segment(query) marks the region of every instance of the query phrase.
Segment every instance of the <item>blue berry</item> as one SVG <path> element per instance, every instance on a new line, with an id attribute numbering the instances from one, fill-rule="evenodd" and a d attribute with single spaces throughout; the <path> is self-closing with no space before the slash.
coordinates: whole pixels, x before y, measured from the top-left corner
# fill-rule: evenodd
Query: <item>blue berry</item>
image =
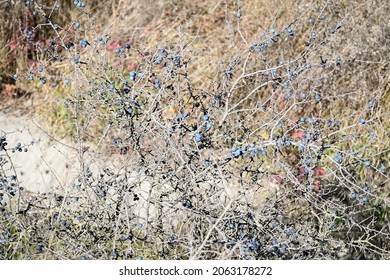
<path id="1" fill-rule="evenodd" d="M 36 246 L 36 252 L 38 253 L 42 253 L 43 245 L 39 244 L 37 245 Z"/>
<path id="2" fill-rule="evenodd" d="M 197 135 L 196 133 L 195 140 L 196 142 L 200 142 L 202 138 L 202 136 L 199 132 Z"/>
<path id="3" fill-rule="evenodd" d="M 341 162 L 343 158 L 341 154 L 342 153 L 338 153 L 336 157 L 334 159 L 335 162 L 340 163 L 341 163 Z"/>
<path id="4" fill-rule="evenodd" d="M 287 245 L 286 244 L 282 244 L 280 250 L 281 254 L 284 254 L 286 251 Z"/>
<path id="5" fill-rule="evenodd" d="M 185 116 L 184 115 L 183 113 L 179 113 L 178 116 L 178 120 L 181 121 L 183 120 Z"/>
<path id="6" fill-rule="evenodd" d="M 360 121 L 361 124 L 365 124 L 366 122 L 364 118 L 361 118 Z"/>
<path id="7" fill-rule="evenodd" d="M 80 42 L 79 42 L 82 47 L 85 48 L 88 46 L 88 42 L 85 40 L 80 40 Z"/>
<path id="8" fill-rule="evenodd" d="M 156 65 L 157 64 L 161 64 L 163 61 L 163 57 L 162 56 L 158 56 L 155 60 Z"/>
<path id="9" fill-rule="evenodd" d="M 114 259 L 118 258 L 118 254 L 116 250 L 115 250 L 111 253 L 111 257 Z"/>

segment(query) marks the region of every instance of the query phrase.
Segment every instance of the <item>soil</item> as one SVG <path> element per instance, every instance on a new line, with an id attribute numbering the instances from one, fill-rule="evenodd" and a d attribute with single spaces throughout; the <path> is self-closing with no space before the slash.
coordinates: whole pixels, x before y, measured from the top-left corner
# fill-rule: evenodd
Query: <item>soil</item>
<path id="1" fill-rule="evenodd" d="M 0 136 L 6 136 L 7 140 L 8 153 L 11 159 L 4 168 L 7 169 L 14 169 L 18 179 L 22 186 L 29 192 L 48 192 L 54 186 L 64 187 L 71 183 L 74 179 L 78 172 L 78 166 L 77 149 L 63 140 L 59 140 L 48 134 L 40 122 L 33 117 L 28 115 L 23 115 L 23 112 L 18 112 L 19 117 L 15 112 L 7 110 L 0 111 Z M 21 151 L 12 152 L 12 148 L 16 147 L 19 142 L 21 145 Z M 11 173 L 14 171 L 10 171 L 6 173 Z"/>

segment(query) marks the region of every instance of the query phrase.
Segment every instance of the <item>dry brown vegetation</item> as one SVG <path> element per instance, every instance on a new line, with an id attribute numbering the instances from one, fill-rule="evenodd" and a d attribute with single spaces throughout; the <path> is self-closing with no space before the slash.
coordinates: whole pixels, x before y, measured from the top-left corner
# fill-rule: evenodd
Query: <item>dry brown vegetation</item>
<path id="1" fill-rule="evenodd" d="M 146 258 L 289 258 L 296 259 L 319 258 L 389 258 L 389 157 L 390 67 L 389 63 L 390 5 L 382 0 L 354 1 L 269 1 L 261 0 L 239 1 L 222 0 L 144 1 L 87 1 L 87 14 L 74 7 L 73 1 L 64 1 L 59 12 L 53 12 L 52 22 L 59 24 L 58 29 L 31 14 L 35 9 L 25 7 L 24 2 L 1 1 L 0 11 L 10 11 L 0 21 L 0 85 L 4 94 L 0 96 L 3 107 L 26 109 L 45 120 L 49 131 L 55 135 L 68 137 L 77 143 L 93 146 L 94 151 L 114 153 L 128 170 L 143 170 L 147 179 L 141 176 L 129 185 L 127 177 L 109 178 L 82 169 L 78 185 L 86 189 L 83 199 L 95 205 L 86 204 L 76 214 L 87 217 L 97 215 L 108 224 L 94 224 L 87 218 L 81 223 L 73 221 L 74 207 L 59 206 L 66 209 L 63 220 L 72 221 L 65 231 L 57 223 L 59 235 L 47 234 L 38 226 L 34 232 L 43 236 L 35 242 L 47 249 L 45 258 L 67 258 L 85 256 L 92 258 L 131 258 L 141 255 Z M 152 186 L 144 204 L 159 212 L 158 217 L 121 216 L 118 212 L 132 209 L 133 192 L 141 192 L 144 179 Z M 132 69 L 146 75 L 129 87 L 138 99 L 131 112 L 124 111 L 130 103 L 121 92 Z M 86 39 L 91 44 L 84 48 L 76 48 L 82 63 L 75 66 L 65 57 L 77 55 L 60 46 Z M 181 61 L 168 69 L 154 62 L 163 48 Z M 9 258 L 38 257 L 28 247 L 15 254 L 12 245 L 2 253 Z M 36 12 L 48 15 L 56 1 L 37 1 Z M 107 210 L 104 187 L 118 192 L 110 197 L 116 209 Z M 254 159 L 241 156 L 255 148 L 255 142 L 263 154 Z M 143 220 L 147 230 L 130 230 L 135 226 L 129 217 Z M 122 61 L 114 50 L 126 44 L 131 45 Z M 42 84 L 37 71 L 38 65 L 44 65 L 47 83 Z M 23 29 L 35 27 L 32 40 L 24 40 Z M 203 133 L 205 111 L 212 122 L 212 128 Z M 110 38 L 105 46 L 99 45 L 98 36 Z M 164 86 L 161 90 L 152 87 L 158 77 Z M 86 198 L 96 192 L 98 204 Z M 138 237 L 134 239 L 122 239 L 126 232 Z M 85 238 L 75 254 L 79 236 Z M 369 203 L 352 199 L 358 193 L 358 199 L 369 198 Z M 33 81 L 26 81 L 30 70 L 35 76 Z M 259 45 L 266 42 L 270 45 L 258 52 Z M 234 154 L 241 146 L 246 148 L 238 156 Z M 71 78 L 71 86 L 63 84 L 65 78 Z M 113 137 L 124 139 L 117 144 Z M 368 183 L 372 192 L 363 189 Z M 80 28 L 73 27 L 76 21 L 80 23 Z M 47 221 L 54 218 L 42 214 Z M 180 120 L 180 113 L 189 115 Z M 79 234 L 76 238 L 69 227 Z M 97 244 L 87 239 L 94 237 Z M 19 73 L 17 81 L 12 76 Z"/>

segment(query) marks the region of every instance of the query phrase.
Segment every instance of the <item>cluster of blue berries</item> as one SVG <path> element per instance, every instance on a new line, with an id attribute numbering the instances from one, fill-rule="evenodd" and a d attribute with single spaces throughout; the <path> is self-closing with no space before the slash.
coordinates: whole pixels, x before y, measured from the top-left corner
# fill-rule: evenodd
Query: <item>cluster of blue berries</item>
<path id="1" fill-rule="evenodd" d="M 129 75 L 130 75 L 130 80 L 134 82 L 138 76 L 138 78 L 142 78 L 143 77 L 143 73 L 142 72 L 138 72 L 138 74 L 136 71 L 132 70 Z M 142 70 L 142 66 L 141 65 L 140 70 Z"/>
<path id="2" fill-rule="evenodd" d="M 241 157 L 245 158 L 249 156 L 254 157 L 260 154 L 263 156 L 267 156 L 267 152 L 266 149 L 262 149 L 254 144 L 255 143 L 252 143 L 248 146 L 243 146 L 240 148 L 233 147 L 231 150 L 231 152 L 228 152 L 228 157 L 232 156 L 237 159 Z"/>
<path id="3" fill-rule="evenodd" d="M 33 34 L 33 31 L 32 31 L 28 29 L 24 29 L 23 32 L 24 35 L 26 39 L 31 39 Z"/>
<path id="4" fill-rule="evenodd" d="M 82 8 L 86 7 L 86 4 L 83 2 L 76 0 L 74 0 L 74 5 L 76 5 L 78 7 L 82 7 Z"/>
<path id="5" fill-rule="evenodd" d="M 28 148 L 26 147 L 23 148 L 21 143 L 17 143 L 15 146 L 15 147 L 12 148 L 12 151 L 13 153 L 17 151 L 20 152 L 24 152 L 22 151 L 27 152 L 28 150 Z"/>

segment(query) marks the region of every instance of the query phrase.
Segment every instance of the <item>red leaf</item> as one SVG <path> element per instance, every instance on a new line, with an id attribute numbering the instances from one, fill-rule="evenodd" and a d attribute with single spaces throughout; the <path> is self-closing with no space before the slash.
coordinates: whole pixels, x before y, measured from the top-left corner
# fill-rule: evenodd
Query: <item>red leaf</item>
<path id="1" fill-rule="evenodd" d="M 110 51 L 116 50 L 115 49 L 120 47 L 119 43 L 117 42 L 113 42 L 113 43 L 107 46 L 107 50 Z"/>
<path id="2" fill-rule="evenodd" d="M 277 176 L 273 176 L 272 181 L 276 183 L 277 184 L 281 184 L 283 180 L 278 174 Z"/>
<path id="3" fill-rule="evenodd" d="M 128 71 L 136 70 L 138 66 L 138 64 L 134 62 L 128 61 L 127 60 L 126 64 Z"/>
<path id="4" fill-rule="evenodd" d="M 16 41 L 12 41 L 10 44 L 10 46 L 11 50 L 12 50 L 16 49 L 17 45 L 17 42 Z"/>
<path id="5" fill-rule="evenodd" d="M 293 134 L 292 135 L 293 138 L 303 138 L 304 134 L 304 131 L 300 130 L 295 130 Z"/>
<path id="6" fill-rule="evenodd" d="M 36 61 L 32 60 L 28 60 L 28 64 L 30 68 L 31 69 L 35 69 L 37 64 Z"/>
<path id="7" fill-rule="evenodd" d="M 321 187 L 320 182 L 318 181 L 316 181 L 314 186 L 314 190 L 318 192 L 320 191 Z"/>
<path id="8" fill-rule="evenodd" d="M 315 170 L 315 175 L 320 176 L 322 176 L 326 174 L 326 172 L 324 168 L 319 168 Z"/>

